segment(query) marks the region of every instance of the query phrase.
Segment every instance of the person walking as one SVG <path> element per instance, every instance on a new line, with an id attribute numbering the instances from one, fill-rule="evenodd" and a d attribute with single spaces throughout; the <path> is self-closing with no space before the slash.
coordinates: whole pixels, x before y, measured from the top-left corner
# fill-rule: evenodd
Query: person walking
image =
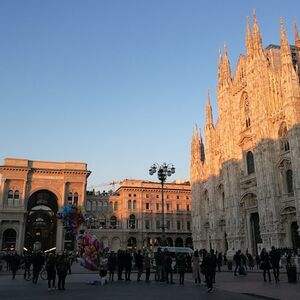
<path id="1" fill-rule="evenodd" d="M 215 277 L 215 273 L 217 264 L 217 260 L 213 250 L 212 248 L 208 254 L 204 253 L 203 266 L 205 274 L 208 291 L 209 292 L 211 292 L 213 288 L 213 282 Z"/>
<path id="2" fill-rule="evenodd" d="M 144 256 L 144 266 L 146 274 L 146 278 L 145 280 L 146 282 L 150 282 L 150 278 L 151 262 L 151 254 L 146 252 Z"/>
<path id="3" fill-rule="evenodd" d="M 131 253 L 127 250 L 124 255 L 124 259 L 125 275 L 125 280 L 127 281 L 131 281 L 130 277 L 131 275 L 132 265 L 132 261 L 133 259 Z"/>
<path id="4" fill-rule="evenodd" d="M 266 272 L 268 275 L 269 282 L 271 282 L 270 267 L 271 269 L 270 259 L 269 255 L 266 250 L 267 249 L 263 248 L 260 257 L 260 269 L 264 270 L 263 271 L 263 277 L 265 282 L 267 281 L 266 278 Z"/>
<path id="5" fill-rule="evenodd" d="M 29 279 L 31 274 L 30 273 L 30 268 L 32 263 L 31 260 L 31 255 L 29 253 L 25 253 L 24 256 L 23 261 L 24 259 L 24 279 Z"/>
<path id="6" fill-rule="evenodd" d="M 15 278 L 16 273 L 20 266 L 21 259 L 19 255 L 18 255 L 16 251 L 11 257 L 11 263 L 10 267 L 12 272 L 12 279 L 16 279 Z"/>
<path id="7" fill-rule="evenodd" d="M 67 272 L 69 268 L 68 264 L 68 260 L 65 256 L 64 254 L 60 254 L 57 259 L 56 266 L 57 273 L 58 277 L 58 290 L 65 290 L 65 281 L 67 274 Z"/>
<path id="8" fill-rule="evenodd" d="M 272 267 L 275 280 L 276 284 L 277 283 L 280 281 L 279 278 L 279 268 L 281 256 L 279 250 L 272 246 L 271 250 L 269 256 L 270 254 L 270 260 Z"/>
<path id="9" fill-rule="evenodd" d="M 235 263 L 234 277 L 235 276 L 237 276 L 237 269 L 238 271 L 241 267 L 241 261 L 242 263 L 241 256 L 241 250 L 238 250 L 234 256 L 233 259 Z"/>
<path id="10" fill-rule="evenodd" d="M 110 281 L 114 281 L 114 273 L 116 269 L 117 263 L 117 259 L 116 254 L 112 251 L 109 256 L 108 259 L 108 265 L 109 275 L 109 279 Z"/>
<path id="11" fill-rule="evenodd" d="M 164 281 L 163 264 L 163 254 L 160 247 L 159 247 L 155 255 L 156 273 L 156 281 Z"/>
<path id="12" fill-rule="evenodd" d="M 124 269 L 124 255 L 125 253 L 120 249 L 118 250 L 117 259 L 118 275 L 118 280 L 125 280 L 122 278 L 122 274 Z"/>
<path id="13" fill-rule="evenodd" d="M 197 250 L 195 250 L 191 260 L 192 262 L 192 267 L 193 277 L 195 281 L 195 284 L 200 284 L 201 282 L 200 271 L 201 273 L 200 267 L 200 263 L 201 265 L 199 253 Z"/>
<path id="14" fill-rule="evenodd" d="M 217 262 L 218 272 L 221 272 L 221 267 L 223 263 L 223 257 L 222 252 L 220 252 L 218 253 Z"/>
<path id="15" fill-rule="evenodd" d="M 180 285 L 184 285 L 184 278 L 187 267 L 187 261 L 185 256 L 183 255 L 185 254 L 179 253 L 176 258 L 176 262 L 177 270 L 179 274 L 179 279 Z"/>
<path id="16" fill-rule="evenodd" d="M 41 251 L 36 251 L 32 256 L 33 274 L 32 282 L 35 284 L 37 284 L 38 279 L 41 269 L 44 264 L 44 260 L 45 262 L 43 255 Z"/>
<path id="17" fill-rule="evenodd" d="M 164 271 L 166 283 L 169 284 L 169 283 L 174 284 L 173 277 L 172 260 L 172 258 L 169 252 L 165 248 L 164 255 L 164 262 L 163 260 Z"/>
<path id="18" fill-rule="evenodd" d="M 137 274 L 137 281 L 140 282 L 141 280 L 141 276 L 143 272 L 143 260 L 144 258 L 142 254 L 141 255 L 141 250 L 138 250 L 138 253 L 135 254 L 135 265 L 137 269 L 138 273 Z"/>
<path id="19" fill-rule="evenodd" d="M 46 268 L 48 283 L 48 290 L 53 290 L 57 287 L 55 286 L 56 278 L 56 259 L 54 255 L 54 254 L 51 253 L 48 258 L 46 262 Z"/>

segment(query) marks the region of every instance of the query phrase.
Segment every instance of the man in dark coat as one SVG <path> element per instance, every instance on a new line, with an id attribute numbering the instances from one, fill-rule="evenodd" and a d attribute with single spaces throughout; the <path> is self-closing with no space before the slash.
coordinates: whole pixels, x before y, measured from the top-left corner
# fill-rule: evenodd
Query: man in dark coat
<path id="1" fill-rule="evenodd" d="M 15 279 L 16 271 L 19 269 L 21 260 L 20 256 L 15 252 L 11 257 L 11 267 L 10 265 L 12 272 L 12 279 Z"/>
<path id="2" fill-rule="evenodd" d="M 124 269 L 124 251 L 120 250 L 118 250 L 117 258 L 118 274 L 118 280 L 125 280 L 122 278 L 122 274 Z"/>
<path id="3" fill-rule="evenodd" d="M 213 280 L 215 277 L 217 263 L 217 259 L 215 253 L 214 255 L 214 250 L 211 249 L 209 253 L 206 255 L 205 256 L 203 260 L 203 264 L 206 280 L 208 291 L 209 292 L 211 292 L 213 287 Z"/>
<path id="4" fill-rule="evenodd" d="M 135 256 L 135 265 L 136 267 L 138 272 L 137 277 L 137 281 L 141 281 L 141 276 L 143 272 L 143 260 L 144 258 L 142 254 L 141 255 L 141 250 L 138 250 L 138 252 Z"/>
<path id="5" fill-rule="evenodd" d="M 131 281 L 130 277 L 131 273 L 132 265 L 132 258 L 131 253 L 127 250 L 125 253 L 124 258 L 125 274 L 125 280 L 127 281 Z"/>
<path id="6" fill-rule="evenodd" d="M 278 250 L 273 246 L 269 254 L 274 276 L 276 282 L 279 282 L 279 267 L 281 256 Z"/>
<path id="7" fill-rule="evenodd" d="M 234 277 L 235 276 L 237 276 L 237 270 L 239 270 L 241 266 L 242 261 L 241 254 L 241 250 L 238 250 L 234 256 L 233 259 L 235 263 Z"/>
<path id="8" fill-rule="evenodd" d="M 33 277 L 32 282 L 35 284 L 37 284 L 38 279 L 39 275 L 41 269 L 44 264 L 44 258 L 41 251 L 37 251 L 39 252 L 35 252 L 32 256 L 33 273 Z"/>

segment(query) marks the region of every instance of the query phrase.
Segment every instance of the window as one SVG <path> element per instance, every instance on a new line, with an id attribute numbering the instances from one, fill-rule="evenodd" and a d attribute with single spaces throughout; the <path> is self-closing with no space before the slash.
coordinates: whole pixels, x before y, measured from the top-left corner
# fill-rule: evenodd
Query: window
<path id="1" fill-rule="evenodd" d="M 186 200 L 189 200 L 189 196 L 186 196 Z"/>
<path id="2" fill-rule="evenodd" d="M 8 195 L 8 199 L 13 199 L 13 190 L 9 190 Z"/>
<path id="3" fill-rule="evenodd" d="M 178 203 L 176 206 L 177 211 L 181 210 L 180 209 L 180 205 Z"/>
<path id="4" fill-rule="evenodd" d="M 172 228 L 171 227 L 171 223 L 170 220 L 167 220 L 166 227 L 168 229 Z"/>
<path id="5" fill-rule="evenodd" d="M 280 142 L 280 149 L 282 152 L 289 151 L 290 148 L 287 133 L 287 127 L 285 122 L 283 122 L 280 127 L 278 134 L 278 135 Z"/>
<path id="6" fill-rule="evenodd" d="M 179 221 L 177 221 L 177 230 L 180 230 L 181 228 L 181 222 Z"/>
<path id="7" fill-rule="evenodd" d="M 73 195 L 72 192 L 69 192 L 68 195 L 68 203 L 72 203 L 73 199 Z"/>
<path id="8" fill-rule="evenodd" d="M 190 231 L 191 229 L 191 225 L 190 221 L 187 221 L 187 230 Z"/>
<path id="9" fill-rule="evenodd" d="M 14 193 L 14 198 L 15 200 L 19 200 L 19 192 L 17 189 Z"/>
<path id="10" fill-rule="evenodd" d="M 146 194 L 146 198 L 149 198 L 149 194 Z"/>
<path id="11" fill-rule="evenodd" d="M 97 204 L 94 200 L 92 203 L 92 211 L 96 211 L 96 206 Z"/>
<path id="12" fill-rule="evenodd" d="M 133 194 L 133 197 L 136 197 L 136 194 Z"/>
<path id="13" fill-rule="evenodd" d="M 156 195 L 156 198 L 159 198 L 159 195 Z"/>
<path id="14" fill-rule="evenodd" d="M 128 194 L 129 197 L 131 197 L 131 194 Z"/>
<path id="15" fill-rule="evenodd" d="M 188 203 L 186 206 L 186 210 L 189 211 L 190 211 L 190 205 Z"/>
<path id="16" fill-rule="evenodd" d="M 133 200 L 133 209 L 136 209 L 136 200 Z"/>
<path id="17" fill-rule="evenodd" d="M 128 200 L 128 209 L 131 209 L 132 208 L 132 204 L 131 200 Z"/>
<path id="18" fill-rule="evenodd" d="M 158 220 L 156 220 L 156 228 L 158 229 L 162 228 L 160 226 L 160 221 Z"/>
<path id="19" fill-rule="evenodd" d="M 167 195 L 166 198 L 169 199 L 169 195 Z"/>
<path id="20" fill-rule="evenodd" d="M 159 203 L 156 203 L 156 210 L 159 210 Z"/>
<path id="21" fill-rule="evenodd" d="M 287 191 L 290 195 L 291 194 L 294 192 L 293 189 L 293 173 L 291 169 L 290 169 L 286 171 L 286 177 L 287 187 Z"/>
<path id="22" fill-rule="evenodd" d="M 116 200 L 114 203 L 114 211 L 117 211 L 118 209 L 118 202 Z"/>
<path id="23" fill-rule="evenodd" d="M 145 220 L 145 229 L 150 229 L 150 220 Z"/>
<path id="24" fill-rule="evenodd" d="M 114 229 L 117 227 L 117 220 L 116 216 L 112 216 L 110 219 L 110 227 Z"/>
<path id="25" fill-rule="evenodd" d="M 14 206 L 19 206 L 19 192 L 17 189 L 14 193 Z"/>
<path id="26" fill-rule="evenodd" d="M 146 203 L 146 210 L 149 210 L 150 208 L 150 203 Z"/>
<path id="27" fill-rule="evenodd" d="M 166 206 L 167 211 L 171 210 L 170 209 L 170 205 L 171 204 L 167 203 Z"/>
<path id="28" fill-rule="evenodd" d="M 176 198 L 177 200 L 181 198 L 177 195 Z"/>
<path id="29" fill-rule="evenodd" d="M 73 204 L 76 206 L 78 206 L 78 194 L 76 191 L 74 194 L 74 199 Z"/>
<path id="30" fill-rule="evenodd" d="M 136 220 L 135 215 L 130 215 L 129 218 L 129 228 L 131 229 L 135 229 L 136 227 Z"/>
<path id="31" fill-rule="evenodd" d="M 248 152 L 247 153 L 246 157 L 247 163 L 247 167 L 248 175 L 249 175 L 255 172 L 254 161 L 253 153 L 250 151 Z"/>

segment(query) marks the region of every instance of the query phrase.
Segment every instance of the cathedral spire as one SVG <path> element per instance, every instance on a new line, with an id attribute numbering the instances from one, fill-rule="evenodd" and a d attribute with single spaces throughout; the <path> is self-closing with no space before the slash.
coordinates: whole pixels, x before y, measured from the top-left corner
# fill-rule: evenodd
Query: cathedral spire
<path id="1" fill-rule="evenodd" d="M 246 20 L 247 23 L 246 28 L 246 49 L 247 55 L 252 56 L 253 52 L 253 48 L 252 33 L 251 33 L 249 17 L 247 17 Z"/>
<path id="2" fill-rule="evenodd" d="M 219 49 L 219 55 L 218 70 L 218 79 L 219 85 L 222 81 L 223 65 L 223 61 L 221 49 Z"/>
<path id="3" fill-rule="evenodd" d="M 262 41 L 261 35 L 258 24 L 256 16 L 256 13 L 254 9 L 253 11 L 253 30 L 252 34 L 253 40 L 253 48 L 255 53 L 261 53 L 263 52 Z"/>
<path id="4" fill-rule="evenodd" d="M 296 47 L 300 48 L 300 39 L 297 26 L 296 21 L 294 21 L 294 29 L 295 43 Z"/>
<path id="5" fill-rule="evenodd" d="M 224 51 L 223 68 L 223 75 L 225 80 L 230 79 L 231 75 L 230 63 L 229 60 L 227 52 L 227 46 L 225 41 L 224 43 Z"/>
<path id="6" fill-rule="evenodd" d="M 280 29 L 281 49 L 281 62 L 283 66 L 286 65 L 292 66 L 292 59 L 290 47 L 287 39 L 282 17 L 280 17 Z"/>
<path id="7" fill-rule="evenodd" d="M 212 110 L 210 100 L 210 95 L 208 91 L 208 93 L 206 107 L 206 128 L 210 128 L 209 129 L 213 128 L 213 121 Z"/>

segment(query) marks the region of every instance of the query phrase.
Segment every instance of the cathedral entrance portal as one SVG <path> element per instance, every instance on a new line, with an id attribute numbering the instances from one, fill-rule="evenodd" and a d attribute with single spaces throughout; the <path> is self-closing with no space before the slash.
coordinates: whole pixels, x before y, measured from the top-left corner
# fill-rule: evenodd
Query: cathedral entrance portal
<path id="1" fill-rule="evenodd" d="M 260 235 L 259 220 L 259 214 L 257 213 L 251 213 L 250 218 L 251 230 L 252 248 L 252 253 L 257 255 L 258 253 L 258 244 L 262 243 L 262 240 Z"/>
<path id="2" fill-rule="evenodd" d="M 57 223 L 56 214 L 58 209 L 57 198 L 54 193 L 47 190 L 41 190 L 32 194 L 28 200 L 27 209 L 26 231 L 25 236 L 25 248 L 29 250 L 33 250 L 37 245 L 44 251 L 55 247 L 56 243 L 56 231 Z"/>

